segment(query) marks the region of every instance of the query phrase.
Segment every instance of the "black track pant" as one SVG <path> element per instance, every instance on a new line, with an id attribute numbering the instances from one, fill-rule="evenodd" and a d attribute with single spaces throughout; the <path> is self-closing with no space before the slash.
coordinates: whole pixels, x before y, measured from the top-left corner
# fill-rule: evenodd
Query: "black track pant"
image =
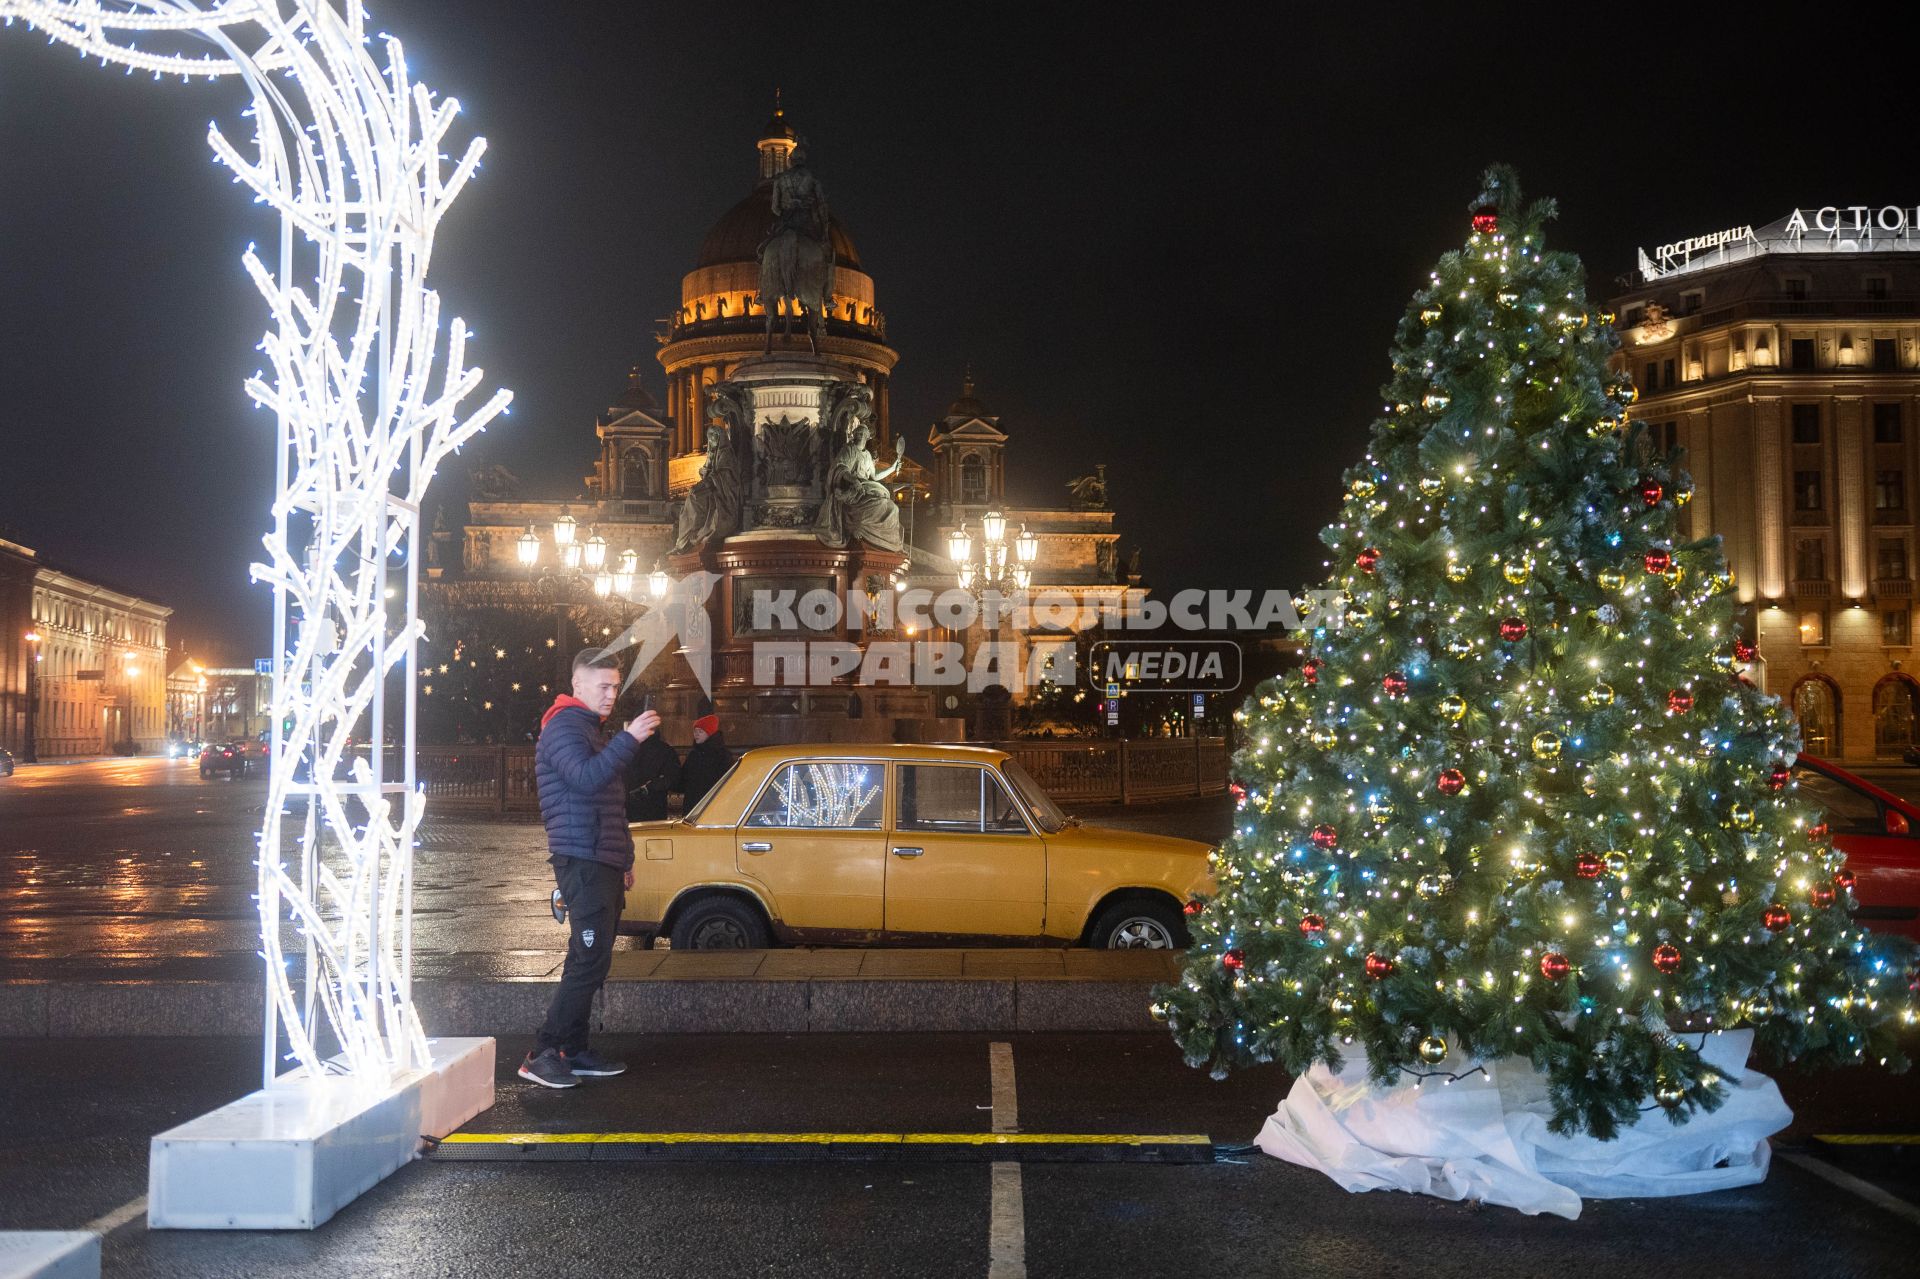
<path id="1" fill-rule="evenodd" d="M 587 1047 L 591 1006 L 608 973 L 624 902 L 624 870 L 601 862 L 570 857 L 554 858 L 555 880 L 568 907 L 570 938 L 560 983 L 537 1038 L 537 1050 L 555 1048 L 571 1054 Z"/>

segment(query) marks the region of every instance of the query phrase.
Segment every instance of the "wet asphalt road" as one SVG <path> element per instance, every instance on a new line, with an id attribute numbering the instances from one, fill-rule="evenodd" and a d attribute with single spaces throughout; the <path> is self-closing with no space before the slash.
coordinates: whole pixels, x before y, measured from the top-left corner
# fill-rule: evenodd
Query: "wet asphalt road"
<path id="1" fill-rule="evenodd" d="M 252 979 L 258 972 L 254 856 L 266 791 L 263 778 L 202 780 L 191 761 L 138 759 L 26 767 L 0 784 L 0 978 L 83 980 L 144 978 Z M 566 938 L 550 917 L 548 901 L 553 885 L 540 825 L 529 820 L 435 820 L 429 812 L 416 856 L 414 958 L 417 977 L 538 977 L 556 971 Z M 1230 802 L 1216 798 L 1086 813 L 1090 821 L 1201 838 L 1224 836 L 1230 821 Z"/>
<path id="2" fill-rule="evenodd" d="M 313 1233 L 149 1232 L 139 1220 L 107 1238 L 108 1276 L 499 1276 L 546 1273 L 681 1276 L 988 1276 L 989 1168 L 984 1164 L 889 1162 L 464 1163 L 417 1160 Z M 1318 1175 L 1251 1153 L 1207 1165 L 1027 1163 L 1021 1171 L 1026 1265 L 1030 1276 L 1153 1274 L 1481 1277 L 1611 1274 L 1690 1276 L 1731 1272 L 1833 1276 L 1909 1275 L 1920 1228 L 1780 1160 L 1761 1186 L 1675 1200 L 1591 1201 L 1574 1223 L 1397 1194 L 1348 1195 Z M 680 1036 L 608 1038 L 596 1046 L 632 1062 L 630 1074 L 554 1094 L 513 1078 L 516 1045 L 501 1048 L 496 1106 L 469 1127 L 494 1131 L 988 1131 L 991 1119 L 988 1036 Z M 0 1113 L 0 1228 L 74 1228 L 145 1193 L 146 1136 L 249 1089 L 255 1054 L 247 1040 L 0 1042 L 9 1095 Z M 1225 1145 L 1246 1143 L 1287 1085 L 1278 1071 L 1248 1071 L 1219 1084 L 1185 1067 L 1159 1036 L 1025 1036 L 1011 1040 L 1022 1130 L 1206 1132 Z"/>

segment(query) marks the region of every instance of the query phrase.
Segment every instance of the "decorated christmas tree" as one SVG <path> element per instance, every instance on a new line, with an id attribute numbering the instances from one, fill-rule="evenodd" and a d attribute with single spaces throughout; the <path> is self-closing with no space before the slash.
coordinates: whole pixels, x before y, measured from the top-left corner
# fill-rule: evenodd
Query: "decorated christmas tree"
<path id="1" fill-rule="evenodd" d="M 1554 1131 L 1606 1138 L 1656 1108 L 1677 1122 L 1718 1104 L 1724 1085 L 1686 1034 L 1752 1025 L 1758 1052 L 1771 1061 L 1904 1064 L 1894 1036 L 1913 1021 L 1906 943 L 1865 934 L 1850 918 L 1852 875 L 1789 771 L 1799 743 L 1791 717 L 1744 676 L 1755 651 L 1736 625 L 1736 595 L 1716 538 L 1681 542 L 1675 516 L 1692 494 L 1686 474 L 1630 419 L 1631 383 L 1609 363 L 1618 345 L 1609 318 L 1589 307 L 1578 258 L 1544 247 L 1551 202 L 1524 204 L 1510 171 L 1490 169 L 1465 248 L 1445 254 L 1399 325 L 1385 407 L 1363 461 L 1347 473 L 1343 511 L 1324 533 L 1336 601 L 1308 615 L 1309 649 L 1300 671 L 1261 687 L 1240 713 L 1236 830 L 1215 856 L 1216 897 L 1189 907 L 1193 938 L 1181 984 L 1162 990 L 1156 1007 L 1195 1066 L 1277 1060 L 1296 1074 L 1359 1048 L 1381 1085 L 1467 1069 L 1467 1063 L 1519 1055 L 1547 1076 Z"/>

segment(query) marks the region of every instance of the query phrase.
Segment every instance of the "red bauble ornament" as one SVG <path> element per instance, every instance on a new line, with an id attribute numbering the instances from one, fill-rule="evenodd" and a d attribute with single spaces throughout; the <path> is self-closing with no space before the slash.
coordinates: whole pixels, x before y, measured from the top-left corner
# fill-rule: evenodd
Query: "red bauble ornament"
<path id="1" fill-rule="evenodd" d="M 1304 682 L 1309 685 L 1317 685 L 1318 675 L 1323 664 L 1318 658 L 1308 658 L 1302 665 L 1301 669 Z"/>
<path id="2" fill-rule="evenodd" d="M 1645 505 L 1650 508 L 1658 505 L 1664 495 L 1664 487 L 1657 481 L 1649 478 L 1639 486 L 1639 494 Z"/>
<path id="3" fill-rule="evenodd" d="M 1299 929 L 1303 935 L 1310 938 L 1315 937 L 1322 933 L 1325 928 L 1325 921 L 1323 917 L 1317 914 L 1308 914 L 1302 918 L 1299 924 Z"/>
<path id="4" fill-rule="evenodd" d="M 1388 695 L 1397 697 L 1402 696 L 1407 692 L 1409 681 L 1403 672 L 1393 671 L 1385 675 L 1382 680 L 1382 688 Z"/>
<path id="5" fill-rule="evenodd" d="M 1602 858 L 1590 852 L 1580 854 L 1576 860 L 1575 867 L 1575 872 L 1578 877 L 1585 879 L 1595 879 L 1601 876 L 1605 870 L 1605 864 Z"/>
<path id="6" fill-rule="evenodd" d="M 1833 886 L 1829 884 L 1816 884 L 1810 889 L 1809 896 L 1811 902 L 1816 908 L 1825 909 L 1831 906 L 1836 899 L 1836 892 Z"/>
<path id="7" fill-rule="evenodd" d="M 1226 951 L 1221 958 L 1222 966 L 1228 970 L 1237 972 L 1243 970 L 1245 966 L 1245 956 L 1242 950 L 1236 948 Z"/>
<path id="8" fill-rule="evenodd" d="M 1235 801 L 1236 807 L 1244 806 L 1248 793 L 1247 788 L 1237 781 L 1230 781 L 1228 788 Z"/>
<path id="9" fill-rule="evenodd" d="M 1496 234 L 1499 229 L 1499 219 L 1497 206 L 1488 205 L 1479 207 L 1472 212 L 1471 223 L 1473 231 L 1480 234 Z"/>
<path id="10" fill-rule="evenodd" d="M 1382 980 L 1396 972 L 1396 966 L 1392 960 L 1371 951 L 1366 957 L 1364 965 L 1367 976 L 1374 980 Z"/>
<path id="11" fill-rule="evenodd" d="M 1338 841 L 1338 835 L 1336 829 L 1332 826 L 1324 823 L 1316 826 L 1311 830 L 1309 838 L 1314 845 L 1323 850 L 1329 850 L 1335 847 Z"/>
<path id="12" fill-rule="evenodd" d="M 1564 954 L 1557 952 L 1549 952 L 1542 956 L 1539 966 L 1542 976 L 1549 980 L 1558 981 L 1567 977 L 1571 971 L 1571 963 Z"/>
<path id="13" fill-rule="evenodd" d="M 1362 571 L 1368 573 L 1373 573 L 1376 569 L 1381 558 L 1381 553 L 1377 548 L 1369 547 L 1359 552 L 1355 561 L 1357 567 Z"/>
<path id="14" fill-rule="evenodd" d="M 1206 903 L 1199 899 L 1190 899 L 1185 904 L 1183 908 L 1185 915 L 1189 918 L 1197 918 L 1206 910 Z"/>
<path id="15" fill-rule="evenodd" d="M 1852 892 L 1857 881 L 1855 873 L 1850 870 L 1843 869 L 1834 875 L 1833 882 L 1841 889 L 1848 892 Z"/>
<path id="16" fill-rule="evenodd" d="M 1670 975 L 1678 971 L 1682 964 L 1682 955 L 1679 949 L 1670 944 L 1662 943 L 1654 948 L 1651 959 L 1654 967 L 1662 973 Z"/>
<path id="17" fill-rule="evenodd" d="M 1528 632 L 1528 624 L 1522 619 L 1515 616 L 1509 616 L 1501 621 L 1498 626 L 1498 632 L 1501 639 L 1508 642 L 1517 642 L 1525 638 Z"/>
<path id="18" fill-rule="evenodd" d="M 1680 689 L 1670 690 L 1667 699 L 1669 710 L 1676 714 L 1688 714 L 1693 707 L 1694 699 L 1690 692 Z"/>
<path id="19" fill-rule="evenodd" d="M 1777 765 L 1769 772 L 1768 781 L 1771 789 L 1778 791 L 1783 789 L 1791 778 L 1791 771 L 1784 765 Z"/>
<path id="20" fill-rule="evenodd" d="M 1791 925 L 1791 914 L 1783 905 L 1776 903 L 1769 906 L 1763 914 L 1763 923 L 1768 930 L 1775 933 L 1782 932 Z"/>
<path id="21" fill-rule="evenodd" d="M 1825 841 L 1829 837 L 1830 831 L 1828 824 L 1822 821 L 1808 828 L 1808 837 L 1812 842 L 1819 843 Z"/>
<path id="22" fill-rule="evenodd" d="M 1750 663 L 1754 661 L 1757 655 L 1757 648 L 1752 644 L 1743 640 L 1736 640 L 1733 646 L 1733 652 L 1736 660 L 1741 663 Z"/>
<path id="23" fill-rule="evenodd" d="M 1664 574 L 1671 566 L 1672 560 L 1670 554 L 1663 550 L 1653 550 L 1645 553 L 1643 563 L 1646 571 L 1651 574 Z"/>
<path id="24" fill-rule="evenodd" d="M 1436 775 L 1435 786 L 1443 795 L 1452 796 L 1459 794 L 1467 784 L 1465 774 L 1458 768 L 1445 768 Z"/>

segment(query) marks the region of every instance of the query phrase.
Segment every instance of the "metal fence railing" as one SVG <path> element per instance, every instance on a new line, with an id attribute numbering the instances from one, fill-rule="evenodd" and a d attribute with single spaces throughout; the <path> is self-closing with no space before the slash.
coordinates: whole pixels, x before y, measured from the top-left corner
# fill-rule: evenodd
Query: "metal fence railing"
<path id="1" fill-rule="evenodd" d="M 1222 793 L 1226 789 L 1229 752 L 1224 737 L 1072 741 L 1013 740 L 993 744 L 1013 756 L 1055 800 L 1066 804 L 1133 803 Z M 538 804 L 532 745 L 420 746 L 416 759 L 416 775 L 427 794 L 431 810 L 449 813 L 537 814 Z"/>

